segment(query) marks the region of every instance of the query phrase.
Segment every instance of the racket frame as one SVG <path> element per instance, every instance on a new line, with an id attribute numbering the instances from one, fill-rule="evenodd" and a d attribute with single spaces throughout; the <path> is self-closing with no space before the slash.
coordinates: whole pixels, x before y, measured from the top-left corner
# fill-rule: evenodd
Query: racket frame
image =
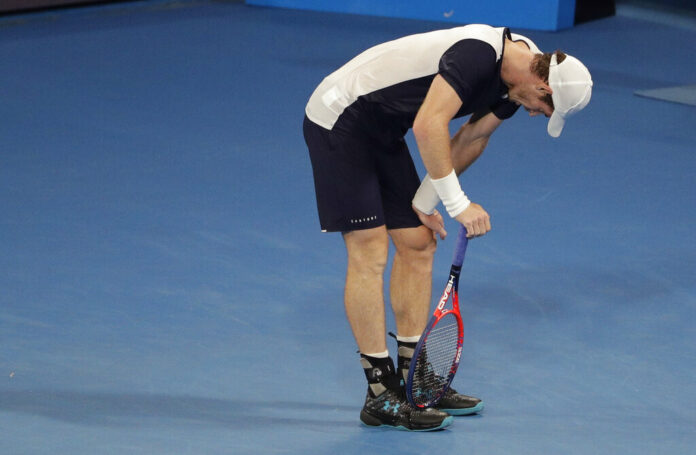
<path id="1" fill-rule="evenodd" d="M 455 249 L 455 257 L 449 273 L 449 277 L 443 293 L 434 312 L 424 330 L 415 348 L 410 365 L 405 389 L 408 401 L 417 408 L 424 408 L 433 406 L 439 402 L 449 388 L 458 368 L 461 358 L 463 343 L 464 332 L 459 303 L 459 279 L 461 272 L 463 260 L 467 245 L 466 229 L 462 226 L 459 233 L 457 245 Z M 445 383 L 440 392 L 426 403 L 417 403 L 413 396 L 413 378 L 415 374 L 418 357 L 431 332 L 443 318 L 450 314 L 455 317 L 458 327 L 457 345 L 452 364 L 445 379 Z M 452 309 L 444 308 L 451 296 L 452 302 Z"/>

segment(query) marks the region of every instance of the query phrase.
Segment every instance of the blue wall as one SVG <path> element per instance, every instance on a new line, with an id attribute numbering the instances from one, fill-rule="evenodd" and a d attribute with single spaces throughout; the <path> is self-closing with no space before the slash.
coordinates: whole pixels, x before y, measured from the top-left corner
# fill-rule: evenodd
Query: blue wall
<path id="1" fill-rule="evenodd" d="M 246 0 L 247 4 L 255 5 L 372 15 L 441 21 L 457 24 L 476 23 L 484 23 L 492 25 L 538 30 L 556 30 L 572 27 L 574 22 L 575 0 L 428 0 L 345 0 L 341 1 L 321 0 Z"/>

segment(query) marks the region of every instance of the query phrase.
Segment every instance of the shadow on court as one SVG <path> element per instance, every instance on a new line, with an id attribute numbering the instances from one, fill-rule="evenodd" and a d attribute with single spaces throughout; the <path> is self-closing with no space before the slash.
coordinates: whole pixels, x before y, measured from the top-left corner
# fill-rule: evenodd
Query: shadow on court
<path id="1" fill-rule="evenodd" d="M 356 423 L 354 417 L 359 411 L 359 407 L 303 402 L 266 402 L 207 398 L 158 394 L 126 394 L 91 392 L 38 390 L 40 391 L 0 391 L 0 411 L 28 414 L 71 423 L 90 426 L 114 426 L 118 427 L 141 426 L 145 423 L 155 426 L 171 425 L 173 421 L 179 421 L 189 427 L 197 425 L 228 427 L 236 430 L 253 429 L 264 426 L 282 426 L 319 429 L 323 427 L 334 428 L 344 426 L 354 427 Z M 326 418 L 328 413 L 345 413 L 346 417 L 341 419 Z M 302 418 L 301 413 L 319 413 L 321 418 Z"/>

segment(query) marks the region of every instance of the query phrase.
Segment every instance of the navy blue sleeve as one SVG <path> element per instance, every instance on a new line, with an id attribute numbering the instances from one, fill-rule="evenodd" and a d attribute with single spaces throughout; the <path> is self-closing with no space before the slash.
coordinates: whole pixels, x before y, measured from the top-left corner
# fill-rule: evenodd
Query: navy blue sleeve
<path id="1" fill-rule="evenodd" d="M 515 103 L 508 100 L 502 100 L 495 105 L 490 107 L 491 110 L 497 118 L 503 120 L 507 119 L 511 117 L 516 113 L 520 106 Z"/>
<path id="2" fill-rule="evenodd" d="M 511 117 L 515 114 L 519 107 L 518 105 L 512 102 L 505 100 L 501 100 L 501 102 L 497 104 L 475 112 L 473 113 L 470 121 L 473 123 L 489 113 L 493 112 L 496 117 L 502 120 L 507 119 Z"/>
<path id="3" fill-rule="evenodd" d="M 477 96 L 492 78 L 496 77 L 497 63 L 497 54 L 491 45 L 483 41 L 475 39 L 466 39 L 457 42 L 446 51 L 440 59 L 438 72 L 456 92 L 464 105 L 470 104 L 472 98 Z"/>

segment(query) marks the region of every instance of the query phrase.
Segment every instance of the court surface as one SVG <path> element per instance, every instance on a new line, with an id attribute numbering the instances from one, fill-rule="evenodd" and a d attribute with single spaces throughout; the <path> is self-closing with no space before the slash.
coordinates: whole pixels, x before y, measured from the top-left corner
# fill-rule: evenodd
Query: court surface
<path id="1" fill-rule="evenodd" d="M 492 214 L 493 232 L 470 243 L 460 288 L 466 329 L 464 357 L 455 388 L 483 398 L 487 407 L 480 416 L 457 418 L 451 429 L 431 434 L 371 430 L 360 426 L 357 418 L 365 395 L 364 379 L 342 305 L 345 252 L 340 236 L 319 233 L 310 167 L 301 132 L 304 105 L 316 83 L 365 47 L 400 36 L 450 26 L 438 23 L 250 7 L 238 2 L 143 2 L 5 17 L 0 20 L 0 436 L 3 454 L 422 454 L 428 451 L 455 454 L 690 454 L 696 445 L 696 235 L 696 107 L 633 96 L 635 90 L 695 84 L 696 29 L 619 15 L 557 33 L 524 32 L 544 50 L 562 49 L 581 58 L 593 74 L 595 86 L 590 106 L 555 140 L 545 135 L 546 120 L 519 113 L 498 130 L 483 157 L 461 178 L 466 192 Z M 440 244 L 436 257 L 433 294 L 439 294 L 449 268 L 456 226 L 448 219 L 450 238 Z"/>

